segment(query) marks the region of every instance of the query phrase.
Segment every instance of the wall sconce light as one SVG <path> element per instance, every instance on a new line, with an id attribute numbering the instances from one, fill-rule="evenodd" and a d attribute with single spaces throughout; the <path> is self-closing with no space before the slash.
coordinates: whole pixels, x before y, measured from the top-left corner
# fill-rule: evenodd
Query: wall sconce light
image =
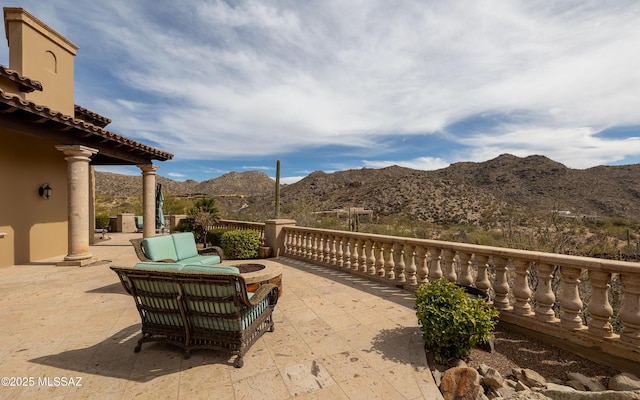
<path id="1" fill-rule="evenodd" d="M 38 189 L 39 194 L 43 199 L 48 200 L 52 195 L 53 188 L 47 183 L 45 183 Z"/>

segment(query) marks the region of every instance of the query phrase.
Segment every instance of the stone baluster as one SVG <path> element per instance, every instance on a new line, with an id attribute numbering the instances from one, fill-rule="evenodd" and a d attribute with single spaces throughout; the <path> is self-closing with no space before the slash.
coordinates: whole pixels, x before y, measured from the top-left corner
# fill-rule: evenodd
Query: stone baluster
<path id="1" fill-rule="evenodd" d="M 318 238 L 318 234 L 313 232 L 311 232 L 307 235 L 308 239 L 307 238 L 309 244 L 311 245 L 307 245 L 307 248 L 310 249 L 307 256 L 310 260 L 317 261 L 318 259 L 318 249 L 317 244 Z"/>
<path id="2" fill-rule="evenodd" d="M 637 275 L 625 274 L 621 274 L 620 278 L 623 286 L 623 305 L 619 315 L 623 325 L 620 335 L 621 340 L 636 346 L 640 346 L 640 277 Z"/>
<path id="3" fill-rule="evenodd" d="M 300 238 L 299 236 L 300 246 L 299 255 L 302 259 L 306 257 L 307 247 L 307 233 L 303 232 L 299 232 Z"/>
<path id="4" fill-rule="evenodd" d="M 598 337 L 609 337 L 613 336 L 613 328 L 610 322 L 613 313 L 613 309 L 609 301 L 608 292 L 610 287 L 609 283 L 611 279 L 611 273 L 604 271 L 589 270 L 589 279 L 592 289 L 591 297 L 588 305 L 588 309 L 590 317 L 588 323 L 588 331 Z"/>
<path id="5" fill-rule="evenodd" d="M 302 257 L 303 251 L 303 235 L 302 233 L 298 231 L 295 235 L 296 235 L 296 256 L 298 257 Z"/>
<path id="6" fill-rule="evenodd" d="M 291 255 L 292 255 L 292 236 L 293 236 L 291 232 L 285 231 L 284 250 L 284 254 Z"/>
<path id="7" fill-rule="evenodd" d="M 491 282 L 489 278 L 488 270 L 489 264 L 488 266 L 489 256 L 480 254 L 475 254 L 474 258 L 475 258 L 476 267 L 477 271 L 475 281 L 475 287 L 482 290 L 486 293 L 491 287 Z"/>
<path id="8" fill-rule="evenodd" d="M 307 233 L 303 233 L 303 252 L 302 257 L 306 259 L 312 259 L 315 246 L 315 242 L 314 239 L 315 235 L 313 233 L 305 232 Z"/>
<path id="9" fill-rule="evenodd" d="M 441 265 L 441 250 L 437 248 L 431 248 L 430 250 L 431 260 L 431 264 L 429 270 L 429 280 L 432 281 L 440 279 L 443 275 Z"/>
<path id="10" fill-rule="evenodd" d="M 417 266 L 416 264 L 417 272 L 417 283 L 419 284 L 428 283 L 428 272 L 427 248 L 421 245 L 416 245 Z"/>
<path id="11" fill-rule="evenodd" d="M 537 263 L 536 266 L 537 286 L 535 296 L 536 303 L 535 312 L 536 319 L 546 322 L 550 322 L 556 320 L 555 313 L 553 308 L 556 298 L 552 286 L 552 282 L 554 266 L 544 263 Z"/>
<path id="12" fill-rule="evenodd" d="M 337 265 L 338 263 L 338 250 L 337 245 L 338 239 L 337 235 L 331 235 L 331 242 L 329 246 L 330 249 L 329 252 L 331 255 L 329 262 L 332 265 Z"/>
<path id="13" fill-rule="evenodd" d="M 308 238 L 307 233 L 304 232 L 300 232 L 300 255 L 301 259 L 306 257 L 307 247 L 307 242 Z"/>
<path id="14" fill-rule="evenodd" d="M 510 303 L 508 298 L 509 290 L 509 286 L 507 272 L 508 259 L 497 257 L 493 257 L 493 259 L 495 270 L 495 281 L 493 287 L 495 294 L 493 302 L 496 308 L 502 310 L 507 310 L 511 309 Z"/>
<path id="15" fill-rule="evenodd" d="M 376 274 L 379 276 L 385 276 L 384 263 L 384 256 L 383 243 L 376 241 L 374 247 L 375 245 L 376 259 L 375 264 Z"/>
<path id="16" fill-rule="evenodd" d="M 362 272 L 366 273 L 367 271 L 367 258 L 366 245 L 367 239 L 359 239 L 359 244 L 360 248 L 359 255 L 359 270 Z"/>
<path id="17" fill-rule="evenodd" d="M 415 252 L 416 246 L 412 244 L 407 243 L 404 250 L 406 257 L 406 281 L 411 285 L 416 285 L 418 281 L 417 274 L 417 267 L 415 261 Z"/>
<path id="18" fill-rule="evenodd" d="M 361 251 L 361 239 L 355 238 L 354 239 L 353 244 L 353 248 L 351 254 L 351 269 L 355 271 L 359 270 L 359 251 Z"/>
<path id="19" fill-rule="evenodd" d="M 371 275 L 376 275 L 375 258 L 374 242 L 368 238 L 365 243 L 366 253 L 366 272 Z"/>
<path id="20" fill-rule="evenodd" d="M 458 284 L 466 286 L 471 286 L 473 283 L 473 278 L 471 269 L 471 254 L 464 252 L 459 252 L 458 255 L 460 270 L 460 274 L 458 277 Z"/>
<path id="21" fill-rule="evenodd" d="M 315 233 L 311 233 L 310 237 L 311 243 L 311 259 L 314 261 L 318 261 L 318 243 L 319 239 L 318 238 L 318 234 L 314 232 Z"/>
<path id="22" fill-rule="evenodd" d="M 515 300 L 513 308 L 515 313 L 521 315 L 530 315 L 533 313 L 530 302 L 532 294 L 533 293 L 529 286 L 528 277 L 529 275 L 530 261 L 521 259 L 514 259 L 513 262 L 515 269 L 515 273 L 516 275 L 513 290 Z"/>
<path id="23" fill-rule="evenodd" d="M 307 236 L 307 258 L 311 258 L 315 254 L 318 261 L 322 261 L 322 249 L 321 245 L 322 243 L 322 239 L 321 234 L 315 233 L 309 233 Z"/>
<path id="24" fill-rule="evenodd" d="M 454 260 L 455 252 L 450 249 L 442 249 L 442 260 L 444 264 L 443 272 L 446 279 L 451 282 L 455 283 L 457 279 L 457 274 L 455 268 Z"/>
<path id="25" fill-rule="evenodd" d="M 395 274 L 395 280 L 399 282 L 406 282 L 405 268 L 404 253 L 403 255 L 404 243 L 395 242 L 393 245 L 394 262 Z"/>
<path id="26" fill-rule="evenodd" d="M 395 280 L 395 273 L 394 268 L 395 266 L 392 249 L 393 247 L 393 243 L 384 242 L 385 262 L 384 266 L 385 272 L 385 277 L 391 280 Z"/>
<path id="27" fill-rule="evenodd" d="M 351 268 L 351 251 L 353 247 L 354 238 L 350 237 L 345 239 L 345 243 L 344 260 L 343 266 L 346 270 Z"/>
<path id="28" fill-rule="evenodd" d="M 332 235 L 328 234 L 324 234 L 323 237 L 324 246 L 323 248 L 324 258 L 320 261 L 324 261 L 324 263 L 329 264 L 331 263 L 331 248 L 330 243 L 332 240 Z"/>
<path id="29" fill-rule="evenodd" d="M 578 285 L 580 281 L 581 268 L 575 267 L 561 266 L 561 271 L 562 277 L 561 281 L 562 287 L 562 295 L 560 299 L 561 315 L 561 324 L 565 327 L 571 329 L 579 329 L 583 327 L 580 315 L 582 310 L 583 304 L 579 296 Z"/>
<path id="30" fill-rule="evenodd" d="M 336 238 L 336 244 L 338 248 L 338 252 L 336 254 L 336 265 L 341 268 L 344 266 L 344 245 L 345 237 L 343 236 L 338 237 L 340 238 Z"/>

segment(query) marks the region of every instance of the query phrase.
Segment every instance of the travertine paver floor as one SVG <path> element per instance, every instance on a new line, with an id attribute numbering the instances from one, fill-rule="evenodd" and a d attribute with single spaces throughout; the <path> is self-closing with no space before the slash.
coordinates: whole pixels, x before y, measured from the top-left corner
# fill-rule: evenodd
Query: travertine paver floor
<path id="1" fill-rule="evenodd" d="M 190 359 L 184 360 L 179 350 L 162 344 L 144 344 L 140 353 L 134 353 L 133 349 L 140 335 L 140 322 L 133 300 L 124 292 L 109 265 L 131 265 L 137 260 L 128 240 L 141 234 L 112 234 L 111 239 L 92 246 L 91 251 L 99 261 L 88 267 L 56 267 L 53 263 L 63 257 L 30 264 L 0 268 L 0 375 L 5 378 L 0 387 L 0 399 L 253 399 L 441 399 L 440 394 L 428 370 L 410 293 L 385 286 L 341 272 L 282 257 L 261 261 L 282 264 L 284 290 L 274 313 L 276 332 L 266 334 L 247 352 L 243 369 L 234 368 L 229 354 L 206 350 L 193 352 Z"/>

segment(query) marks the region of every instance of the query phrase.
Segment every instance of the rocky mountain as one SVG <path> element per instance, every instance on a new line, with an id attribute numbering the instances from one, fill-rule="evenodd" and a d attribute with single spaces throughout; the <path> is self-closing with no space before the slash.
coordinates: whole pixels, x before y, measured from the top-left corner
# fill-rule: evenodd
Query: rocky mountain
<path id="1" fill-rule="evenodd" d="M 640 165 L 610 166 L 600 166 L 583 170 L 571 169 L 543 156 L 533 156 L 522 158 L 507 154 L 485 162 L 461 162 L 436 171 L 420 171 L 394 166 L 377 170 L 369 169 L 342 171 L 331 174 L 316 171 L 304 179 L 282 190 L 282 204 L 302 199 L 313 208 L 325 210 L 351 206 L 372 209 L 378 215 L 404 215 L 410 218 L 445 224 L 458 223 L 471 223 L 492 218 L 515 210 L 549 212 L 554 210 L 567 211 L 576 216 L 620 217 L 637 221 L 640 208 Z"/>
<path id="2" fill-rule="evenodd" d="M 442 224 L 470 223 L 489 220 L 517 210 L 524 212 L 562 210 L 578 216 L 620 217 L 637 221 L 640 208 L 640 165 L 600 166 L 583 170 L 571 169 L 543 156 L 518 157 L 506 154 L 485 162 L 461 162 L 436 171 L 422 171 L 395 166 L 379 169 L 364 169 L 341 171 L 329 174 L 320 171 L 312 173 L 297 183 L 281 187 L 281 207 L 302 208 L 306 211 L 322 211 L 350 207 L 362 207 L 373 210 L 376 216 L 394 215 Z M 200 193 L 215 195 L 242 194 L 255 197 L 254 206 L 260 207 L 259 201 L 273 203 L 274 181 L 262 172 L 252 171 L 242 173 L 232 172 L 217 178 L 198 183 L 194 181 L 178 182 L 161 177 L 157 178 L 167 193 L 175 194 Z M 141 178 L 96 172 L 97 193 L 138 195 L 141 190 Z"/>
<path id="3" fill-rule="evenodd" d="M 248 171 L 246 172 L 230 172 L 219 177 L 201 182 L 190 180 L 182 182 L 169 179 L 158 175 L 157 182 L 161 184 L 165 194 L 174 195 L 207 194 L 212 195 L 234 195 L 234 194 L 251 196 L 256 195 L 262 195 L 275 192 L 275 182 L 264 173 L 257 171 Z M 140 176 L 131 176 L 105 172 L 95 172 L 96 192 L 100 194 L 128 196 L 139 196 L 142 190 L 142 180 Z"/>

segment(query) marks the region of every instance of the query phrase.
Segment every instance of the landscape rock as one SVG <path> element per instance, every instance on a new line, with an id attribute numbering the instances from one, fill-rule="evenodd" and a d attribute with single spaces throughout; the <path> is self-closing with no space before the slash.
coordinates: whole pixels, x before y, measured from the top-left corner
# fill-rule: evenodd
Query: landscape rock
<path id="1" fill-rule="evenodd" d="M 489 397 L 492 399 L 499 399 L 508 398 L 517 393 L 514 389 L 504 386 L 506 387 L 496 388 L 491 388 L 490 391 L 491 395 Z"/>
<path id="2" fill-rule="evenodd" d="M 480 375 L 477 370 L 467 367 L 455 367 L 449 369 L 444 373 L 440 387 L 444 400 L 476 400 L 482 391 L 482 388 L 480 384 Z"/>
<path id="3" fill-rule="evenodd" d="M 489 368 L 484 371 L 479 371 L 482 376 L 482 384 L 487 387 L 495 388 L 499 388 L 504 386 L 505 382 L 503 377 L 498 371 L 493 368 Z"/>
<path id="4" fill-rule="evenodd" d="M 537 372 L 530 369 L 514 368 L 511 373 L 520 381 L 527 386 L 531 388 L 540 387 L 546 387 L 547 382 L 545 378 Z"/>
<path id="5" fill-rule="evenodd" d="M 528 391 L 531 389 L 519 380 L 516 384 L 514 389 L 519 392 L 522 391 Z"/>
<path id="6" fill-rule="evenodd" d="M 587 387 L 578 381 L 574 380 L 570 380 L 566 382 L 566 386 L 568 386 L 576 390 L 581 391 L 587 391 Z"/>
<path id="7" fill-rule="evenodd" d="M 602 391 L 606 390 L 606 387 L 599 382 L 593 380 L 580 373 L 568 372 L 567 375 L 569 380 L 578 382 L 583 385 L 589 390 L 593 392 Z"/>
<path id="8" fill-rule="evenodd" d="M 629 373 L 622 373 L 613 377 L 609 380 L 608 387 L 611 390 L 625 391 L 630 390 L 640 390 L 640 379 L 636 376 Z"/>

